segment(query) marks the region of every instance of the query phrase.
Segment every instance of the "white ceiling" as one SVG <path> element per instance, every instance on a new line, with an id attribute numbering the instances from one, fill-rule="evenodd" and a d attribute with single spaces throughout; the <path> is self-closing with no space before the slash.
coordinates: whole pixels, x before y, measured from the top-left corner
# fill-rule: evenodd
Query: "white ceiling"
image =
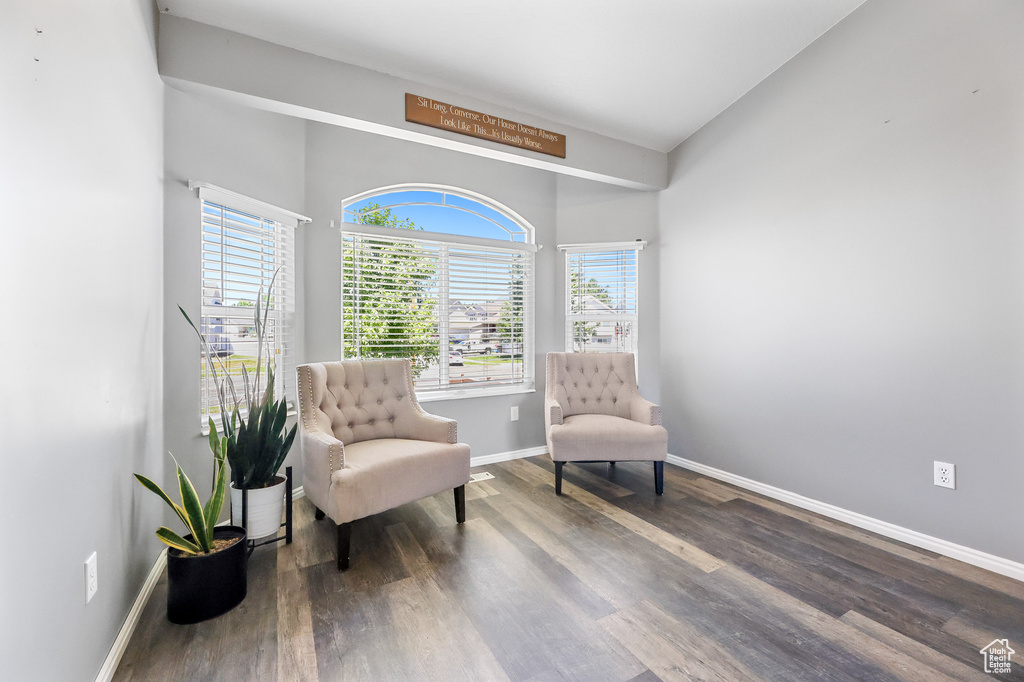
<path id="1" fill-rule="evenodd" d="M 465 0 L 158 0 L 163 11 L 327 57 L 461 93 L 555 121 L 662 151 L 672 149 L 859 6 L 864 0 L 511 0 L 503 3 Z"/>

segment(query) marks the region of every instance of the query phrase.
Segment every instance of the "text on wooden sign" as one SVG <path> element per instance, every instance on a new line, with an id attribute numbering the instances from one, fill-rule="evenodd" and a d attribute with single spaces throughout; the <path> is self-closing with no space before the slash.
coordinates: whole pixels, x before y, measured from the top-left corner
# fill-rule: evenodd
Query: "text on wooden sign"
<path id="1" fill-rule="evenodd" d="M 441 102 L 428 98 L 406 93 L 406 121 L 412 122 L 521 148 L 562 158 L 566 157 L 566 139 L 564 135 Z"/>

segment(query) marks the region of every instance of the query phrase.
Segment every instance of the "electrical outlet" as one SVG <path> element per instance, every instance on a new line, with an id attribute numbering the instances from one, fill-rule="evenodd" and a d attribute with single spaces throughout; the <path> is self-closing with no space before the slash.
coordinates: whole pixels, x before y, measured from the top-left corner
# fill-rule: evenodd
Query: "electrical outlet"
<path id="1" fill-rule="evenodd" d="M 510 413 L 510 420 L 514 422 L 514 421 L 518 421 L 519 417 L 519 406 L 512 406 Z"/>
<path id="2" fill-rule="evenodd" d="M 955 464 L 934 461 L 934 485 L 952 489 L 956 489 L 955 474 Z"/>
<path id="3" fill-rule="evenodd" d="M 88 604 L 96 593 L 98 589 L 98 578 L 97 553 L 93 552 L 85 562 L 86 603 Z"/>

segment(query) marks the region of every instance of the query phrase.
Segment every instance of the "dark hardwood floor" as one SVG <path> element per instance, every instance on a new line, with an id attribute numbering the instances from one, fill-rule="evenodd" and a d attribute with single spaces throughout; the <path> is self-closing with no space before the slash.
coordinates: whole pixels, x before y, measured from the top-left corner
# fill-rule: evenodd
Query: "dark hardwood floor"
<path id="1" fill-rule="evenodd" d="M 562 498 L 553 494 L 553 466 L 545 456 L 480 467 L 496 478 L 467 486 L 467 523 L 457 527 L 450 492 L 355 523 L 350 571 L 338 573 L 334 564 L 335 526 L 330 520 L 315 521 L 309 500 L 297 499 L 295 542 L 257 550 L 250 559 L 248 597 L 235 611 L 205 623 L 178 627 L 165 620 L 166 582 L 159 583 L 115 675 L 116 680 L 738 680 L 1024 680 L 1024 584 L 666 465 L 664 495 L 656 498 L 650 463 L 566 465 Z M 1010 675 L 985 675 L 979 650 L 995 638 L 1007 638 L 1017 652 Z"/>

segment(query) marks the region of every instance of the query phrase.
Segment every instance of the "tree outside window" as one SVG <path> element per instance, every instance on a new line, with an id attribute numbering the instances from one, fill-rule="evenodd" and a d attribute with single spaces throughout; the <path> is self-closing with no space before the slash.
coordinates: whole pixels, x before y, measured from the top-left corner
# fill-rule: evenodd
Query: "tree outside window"
<path id="1" fill-rule="evenodd" d="M 378 358 L 411 358 L 415 377 L 437 361 L 440 354 L 437 333 L 437 292 L 433 288 L 436 271 L 436 257 L 423 248 L 382 238 L 375 238 L 367 241 L 368 248 L 358 250 L 350 246 L 343 250 L 344 287 L 343 324 L 354 329 L 358 321 L 359 334 L 345 334 L 344 352 L 346 357 Z M 390 208 L 381 208 L 376 204 L 369 204 L 357 214 L 357 223 L 410 230 L 421 230 L 411 220 L 395 218 Z"/>

